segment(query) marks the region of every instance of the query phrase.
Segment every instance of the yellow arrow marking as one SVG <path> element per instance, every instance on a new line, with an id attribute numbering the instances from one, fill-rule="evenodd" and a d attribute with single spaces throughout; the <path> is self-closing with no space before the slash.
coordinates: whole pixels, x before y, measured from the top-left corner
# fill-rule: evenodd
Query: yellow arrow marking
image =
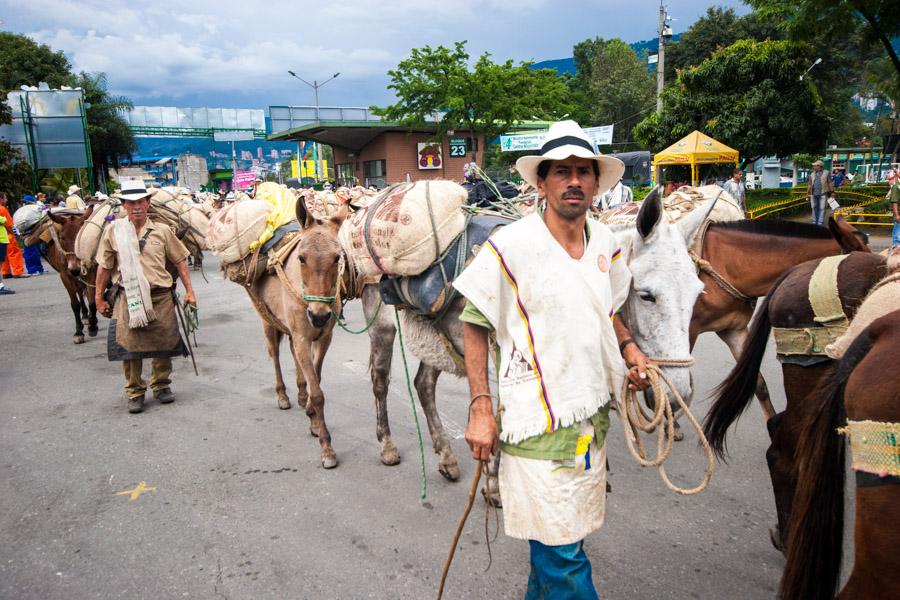
<path id="1" fill-rule="evenodd" d="M 114 495 L 120 496 L 129 495 L 131 501 L 137 500 L 143 493 L 153 491 L 151 492 L 155 492 L 157 488 L 155 487 L 148 487 L 145 481 L 141 481 L 137 486 L 130 490 L 126 490 L 114 493 Z"/>

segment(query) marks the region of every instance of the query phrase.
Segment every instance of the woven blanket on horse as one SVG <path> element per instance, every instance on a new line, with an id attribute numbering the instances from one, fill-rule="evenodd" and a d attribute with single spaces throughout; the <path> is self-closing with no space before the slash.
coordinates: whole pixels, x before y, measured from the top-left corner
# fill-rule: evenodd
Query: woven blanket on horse
<path id="1" fill-rule="evenodd" d="M 730 221 L 743 220 L 745 216 L 738 202 L 726 191 L 715 185 L 708 185 L 695 188 L 690 186 L 684 186 L 674 191 L 662 200 L 666 217 L 670 223 L 675 223 L 698 207 L 718 197 L 716 204 L 708 218 L 709 221 Z M 601 212 L 596 218 L 614 231 L 628 228 L 634 228 L 637 216 L 640 209 L 640 203 L 634 202 Z M 691 248 L 699 256 L 701 252 L 702 241 L 698 236 L 694 241 Z"/>
<path id="2" fill-rule="evenodd" d="M 249 287 L 266 274 L 275 272 L 269 264 L 270 255 L 278 254 L 283 247 L 291 241 L 294 237 L 299 235 L 300 227 L 298 221 L 292 221 L 278 228 L 267 242 L 257 250 L 236 261 L 220 265 L 226 278 L 236 283 Z"/>
<path id="3" fill-rule="evenodd" d="M 407 276 L 416 276 L 441 257 L 451 243 L 465 229 L 466 215 L 462 208 L 468 197 L 465 189 L 452 181 L 431 180 L 393 185 L 385 190 L 367 206 L 358 210 L 345 220 L 339 233 L 340 242 L 355 271 L 364 277 L 380 274 Z"/>
<path id="4" fill-rule="evenodd" d="M 436 315 L 446 308 L 453 297 L 452 281 L 463 269 L 477 251 L 497 228 L 513 222 L 511 218 L 489 215 L 476 215 L 469 222 L 466 228 L 450 245 L 440 260 L 434 263 L 419 275 L 408 277 L 386 277 L 381 280 L 380 287 L 383 303 L 390 305 L 402 305 L 410 307 L 420 314 Z"/>

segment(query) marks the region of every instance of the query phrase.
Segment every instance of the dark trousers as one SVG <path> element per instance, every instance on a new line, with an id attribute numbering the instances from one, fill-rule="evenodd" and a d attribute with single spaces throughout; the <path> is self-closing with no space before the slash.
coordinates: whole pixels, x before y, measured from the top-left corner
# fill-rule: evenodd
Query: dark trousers
<path id="1" fill-rule="evenodd" d="M 524 600 L 597 600 L 598 596 L 592 581 L 590 562 L 583 549 L 583 541 L 559 546 L 549 546 L 534 540 L 529 540 L 531 570 Z"/>

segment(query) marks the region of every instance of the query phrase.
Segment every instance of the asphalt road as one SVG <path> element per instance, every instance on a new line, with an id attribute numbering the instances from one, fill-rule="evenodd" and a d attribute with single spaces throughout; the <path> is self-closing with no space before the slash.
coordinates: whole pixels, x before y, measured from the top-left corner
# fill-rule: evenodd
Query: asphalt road
<path id="1" fill-rule="evenodd" d="M 450 483 L 439 474 L 424 422 L 427 499 L 422 502 L 418 443 L 398 351 L 395 357 L 389 407 L 394 438 L 403 458 L 400 466 L 384 467 L 378 460 L 373 398 L 367 373 L 368 338 L 338 331 L 325 364 L 326 415 L 340 466 L 327 472 L 320 466 L 318 442 L 308 434 L 308 419 L 302 410 L 279 411 L 259 320 L 241 287 L 222 279 L 212 259 L 207 265 L 208 283 L 192 272 L 200 305 L 199 378 L 193 375 L 189 360 L 177 360 L 173 379 L 177 402 L 163 406 L 149 400 L 144 414 L 127 414 L 120 366 L 105 359 L 106 320 L 101 319 L 101 335 L 77 346 L 72 344 L 73 323 L 64 291 L 56 274 L 7 282 L 18 294 L 0 298 L 0 413 L 0 599 L 125 598 L 433 598 L 452 534 L 463 508 L 474 468 L 462 436 L 468 400 L 464 381 L 447 376 L 438 383 L 439 406 L 463 470 L 460 482 Z M 668 492 L 654 471 L 641 468 L 628 456 L 618 419 L 608 439 L 613 493 L 608 497 L 606 525 L 585 541 L 599 591 L 604 598 L 774 598 L 784 560 L 771 546 L 767 530 L 776 520 L 764 455 L 767 441 L 761 412 L 755 405 L 741 420 L 730 441 L 732 462 L 718 465 L 710 487 L 700 496 L 681 497 Z M 465 529 L 447 585 L 446 598 L 522 598 L 528 574 L 528 544 L 501 535 L 490 545 L 494 560 L 489 571 L 483 528 L 484 508 L 479 499 Z M 724 344 L 708 333 L 699 339 L 694 374 L 700 394 L 694 406 L 699 417 L 706 411 L 708 392 L 734 364 Z M 670 460 L 669 471 L 678 483 L 692 484 L 702 476 L 703 460 L 691 431 Z M 784 407 L 780 371 L 770 352 L 763 367 L 778 408 Z M 283 347 L 287 386 L 295 403 L 292 361 Z M 358 301 L 346 310 L 350 324 L 363 323 Z"/>

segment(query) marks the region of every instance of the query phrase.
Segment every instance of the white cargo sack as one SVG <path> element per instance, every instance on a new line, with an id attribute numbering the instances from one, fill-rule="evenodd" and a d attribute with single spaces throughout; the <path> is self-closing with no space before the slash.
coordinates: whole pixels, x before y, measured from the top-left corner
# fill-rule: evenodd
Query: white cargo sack
<path id="1" fill-rule="evenodd" d="M 150 189 L 150 205 L 148 209 L 148 216 L 155 222 L 168 225 L 176 234 L 180 235 L 182 240 L 191 252 L 200 251 L 207 249 L 207 243 L 205 235 L 209 225 L 209 218 L 204 211 L 195 205 L 185 203 L 183 199 L 175 196 L 169 189 Z"/>
<path id="2" fill-rule="evenodd" d="M 24 235 L 30 233 L 40 222 L 44 217 L 44 212 L 40 206 L 33 204 L 28 204 L 19 208 L 13 215 L 13 221 L 17 229 Z"/>
<path id="3" fill-rule="evenodd" d="M 98 251 L 100 240 L 106 227 L 120 215 L 124 218 L 125 214 L 118 199 L 111 199 L 95 205 L 90 217 L 82 226 L 77 235 L 74 248 L 76 256 L 85 268 L 89 268 L 96 263 L 96 255 Z"/>
<path id="4" fill-rule="evenodd" d="M 342 247 L 359 275 L 366 277 L 381 274 L 411 276 L 419 274 L 436 262 L 451 243 L 465 229 L 466 217 L 461 208 L 469 198 L 466 190 L 454 182 L 442 180 L 431 180 L 397 184 L 386 189 L 367 206 L 359 210 L 346 219 L 339 232 Z"/>
<path id="5" fill-rule="evenodd" d="M 224 265 L 238 261 L 250 254 L 250 245 L 259 239 L 266 227 L 269 214 L 274 207 L 267 202 L 260 200 L 246 200 L 230 204 L 217 211 L 210 220 L 206 235 L 206 239 L 210 250 L 220 259 L 220 263 Z"/>

